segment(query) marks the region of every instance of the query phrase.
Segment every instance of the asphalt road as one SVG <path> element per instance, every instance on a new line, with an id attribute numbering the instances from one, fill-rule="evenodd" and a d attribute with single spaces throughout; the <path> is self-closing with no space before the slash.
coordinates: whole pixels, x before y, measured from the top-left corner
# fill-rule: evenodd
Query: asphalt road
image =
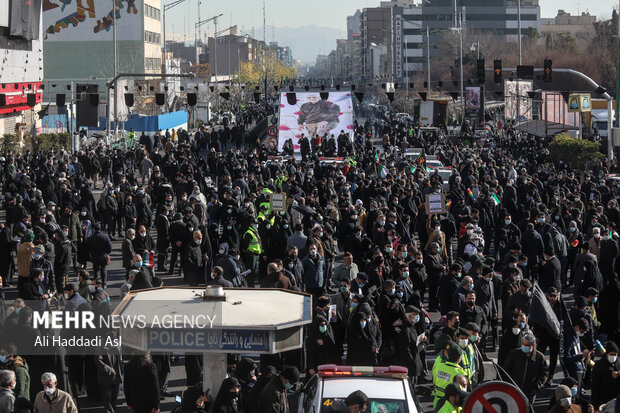
<path id="1" fill-rule="evenodd" d="M 111 264 L 108 268 L 108 281 L 107 290 L 115 307 L 119 301 L 120 287 L 125 280 L 125 272 L 122 266 L 121 245 L 122 239 L 118 239 L 113 242 L 113 250 L 111 256 Z M 185 372 L 182 355 L 180 353 L 181 358 L 172 365 L 168 386 L 169 392 L 180 396 L 182 391 L 186 387 Z M 553 395 L 553 387 L 542 389 L 537 396 L 535 407 L 535 413 L 541 413 L 546 412 L 550 397 Z M 103 410 L 99 403 L 95 401 L 88 400 L 86 396 L 80 396 L 79 401 L 81 412 L 102 412 Z M 160 273 L 155 273 L 158 277 L 162 278 L 166 286 L 184 285 L 182 277 L 170 276 Z M 167 397 L 162 401 L 161 412 L 172 412 L 178 405 L 174 397 Z M 425 412 L 432 412 L 432 397 L 419 396 Z M 121 393 L 118 400 L 118 412 L 129 412 L 124 399 L 121 385 Z M 17 294 L 15 287 L 10 287 L 5 290 L 9 305 Z M 563 376 L 558 366 L 554 379 L 556 384 L 562 380 Z M 429 352 L 427 361 L 430 368 L 435 357 L 435 353 Z M 430 313 L 431 320 L 436 323 L 440 317 L 440 313 Z M 489 357 L 496 359 L 497 352 L 488 352 Z M 95 199 L 98 199 L 101 190 L 94 191 Z M 4 221 L 4 210 L 0 214 L 0 220 Z M 77 282 L 76 276 L 72 276 L 69 281 Z M 155 237 L 154 228 L 151 232 Z"/>

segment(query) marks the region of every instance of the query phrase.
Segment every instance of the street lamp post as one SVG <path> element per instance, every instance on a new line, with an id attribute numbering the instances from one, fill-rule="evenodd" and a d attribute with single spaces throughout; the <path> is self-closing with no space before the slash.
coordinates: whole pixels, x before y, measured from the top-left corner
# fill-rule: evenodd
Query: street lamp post
<path id="1" fill-rule="evenodd" d="M 522 54 L 521 23 L 521 0 L 517 0 L 517 9 L 518 29 L 518 39 L 519 59 L 519 65 L 523 64 L 522 63 Z"/>
<path id="2" fill-rule="evenodd" d="M 187 0 L 177 0 L 163 6 L 163 52 L 164 58 L 163 73 L 166 74 L 167 72 L 167 63 L 166 65 L 167 57 L 166 32 L 166 12 L 176 6 L 186 1 Z M 166 80 L 167 85 L 167 77 Z"/>

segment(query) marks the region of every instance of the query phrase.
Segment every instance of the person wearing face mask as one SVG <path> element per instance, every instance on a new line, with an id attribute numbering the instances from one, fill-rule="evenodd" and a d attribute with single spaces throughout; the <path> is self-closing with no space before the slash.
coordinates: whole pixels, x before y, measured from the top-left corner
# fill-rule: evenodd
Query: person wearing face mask
<path id="1" fill-rule="evenodd" d="M 426 282 L 428 277 L 424 263 L 424 257 L 422 251 L 418 250 L 414 254 L 414 260 L 409 263 L 409 275 L 410 279 L 413 284 L 414 291 L 417 291 L 421 299 L 423 299 L 425 294 L 426 288 Z"/>
<path id="2" fill-rule="evenodd" d="M 559 291 L 561 291 L 562 284 L 561 279 L 561 264 L 555 253 L 553 246 L 546 246 L 544 253 L 544 261 L 541 262 L 540 272 L 540 286 L 543 291 L 547 291 L 550 287 L 554 287 Z"/>
<path id="3" fill-rule="evenodd" d="M 194 231 L 192 237 L 192 242 L 186 245 L 181 255 L 183 270 L 185 281 L 189 283 L 190 286 L 196 286 L 201 283 L 205 282 L 203 273 L 206 262 L 201 246 L 202 242 L 202 233 L 199 231 Z"/>
<path id="4" fill-rule="evenodd" d="M 11 371 L 14 375 L 14 382 L 12 388 L 13 394 L 15 398 L 21 398 L 30 399 L 30 382 L 31 380 L 28 366 L 25 360 L 21 356 L 17 355 L 17 347 L 12 344 L 2 344 L 0 347 L 0 370 Z M 8 410 L 6 411 L 10 412 L 13 410 Z M 0 409 L 2 406 L 0 402 Z"/>
<path id="5" fill-rule="evenodd" d="M 395 280 L 397 288 L 401 290 L 403 293 L 402 297 L 398 297 L 400 301 L 404 304 L 410 304 L 414 306 L 421 306 L 421 299 L 418 292 L 414 288 L 414 284 L 410 277 L 409 266 L 405 264 L 401 264 L 397 269 L 396 268 L 398 276 Z"/>
<path id="6" fill-rule="evenodd" d="M 347 338 L 348 349 L 347 356 L 347 364 L 352 365 L 356 365 L 373 366 L 377 364 L 377 356 L 381 343 L 381 331 L 372 316 L 372 309 L 368 303 L 362 303 L 352 315 L 350 323 L 348 327 Z"/>
<path id="7" fill-rule="evenodd" d="M 153 288 L 153 279 L 149 270 L 144 267 L 143 263 L 142 256 L 136 253 L 133 258 L 133 265 L 130 271 L 135 270 L 139 272 L 135 275 L 135 278 L 131 288 L 131 291 L 144 289 L 149 288 Z"/>
<path id="8" fill-rule="evenodd" d="M 582 411 L 580 406 L 572 403 L 572 395 L 571 390 L 565 385 L 560 385 L 554 390 L 554 394 L 556 402 L 553 406 L 549 411 L 549 413 L 562 413 L 566 412 L 573 413 L 581 413 Z"/>
<path id="9" fill-rule="evenodd" d="M 439 311 L 438 296 L 438 292 L 440 280 L 447 268 L 447 263 L 445 258 L 441 252 L 442 250 L 437 242 L 431 242 L 427 251 L 427 254 L 424 260 L 428 275 L 429 307 L 429 311 L 434 312 Z"/>
<path id="10" fill-rule="evenodd" d="M 227 280 L 231 282 L 233 286 L 238 287 L 242 286 L 245 282 L 240 274 L 242 273 L 236 261 L 229 253 L 229 246 L 227 243 L 223 243 L 218 246 L 218 254 L 215 258 L 215 265 L 221 267 L 223 271 L 223 277 Z"/>
<path id="11" fill-rule="evenodd" d="M 366 296 L 369 291 L 368 279 L 369 280 L 368 274 L 364 272 L 360 272 L 357 276 L 351 283 L 350 291 L 353 294 Z"/>
<path id="12" fill-rule="evenodd" d="M 313 300 L 314 302 L 323 294 L 325 286 L 324 267 L 324 258 L 319 253 L 317 244 L 312 243 L 308 245 L 308 255 L 302 260 L 303 270 L 303 282 L 307 292 L 313 295 Z"/>
<path id="13" fill-rule="evenodd" d="M 57 388 L 58 385 L 56 375 L 51 372 L 45 372 L 41 377 L 41 382 L 44 390 L 37 394 L 33 404 L 33 411 L 37 412 L 68 413 L 78 413 L 77 407 L 71 395 Z"/>
<path id="14" fill-rule="evenodd" d="M 339 288 L 338 292 L 331 295 L 330 300 L 331 303 L 336 306 L 336 313 L 337 317 L 335 321 L 333 330 L 337 346 L 340 351 L 342 351 L 345 335 L 348 320 L 351 313 L 351 305 L 353 301 L 353 295 L 351 292 L 351 283 L 346 279 L 342 279 L 339 284 Z"/>
<path id="15" fill-rule="evenodd" d="M 587 349 L 583 343 L 582 338 L 589 329 L 589 324 L 587 320 L 583 318 L 580 318 L 573 321 L 572 334 L 565 333 L 564 338 L 564 347 L 565 351 L 563 357 L 563 364 L 569 375 L 576 380 L 578 384 L 578 388 L 581 388 L 583 377 L 585 373 L 586 367 L 585 363 L 588 358 L 594 352 Z"/>
<path id="16" fill-rule="evenodd" d="M 298 257 L 298 251 L 297 247 L 292 247 L 288 249 L 288 254 L 283 260 L 283 265 L 285 272 L 289 272 L 292 284 L 300 291 L 303 287 L 303 283 L 302 279 L 303 275 L 303 266 L 300 259 Z"/>
<path id="17" fill-rule="evenodd" d="M 606 279 L 610 279 L 608 275 L 614 273 L 614 265 L 619 248 L 617 239 L 613 239 L 612 235 L 615 228 L 615 223 L 610 223 L 608 228 L 603 231 L 600 251 L 599 268 L 602 274 L 606 275 Z"/>
<path id="18" fill-rule="evenodd" d="M 460 287 L 460 283 L 462 276 L 462 265 L 455 263 L 450 266 L 449 272 L 441 276 L 439 282 L 438 297 L 441 314 L 444 315 L 451 309 L 452 303 L 452 298 L 454 294 Z"/>
<path id="19" fill-rule="evenodd" d="M 227 377 L 222 383 L 213 405 L 211 412 L 216 413 L 243 413 L 244 411 L 243 407 L 245 402 L 241 396 L 241 385 L 239 381 L 236 377 Z"/>
<path id="20" fill-rule="evenodd" d="M 600 254 L 602 238 L 601 235 L 601 228 L 597 226 L 592 229 L 592 237 L 588 240 L 588 244 L 590 247 L 590 252 L 596 256 L 597 262 L 600 261 Z"/>
<path id="21" fill-rule="evenodd" d="M 502 367 L 509 353 L 513 350 L 519 348 L 522 336 L 529 331 L 527 316 L 522 312 L 520 312 L 508 319 L 506 317 L 503 326 L 504 327 L 498 353 L 498 363 Z"/>
<path id="22" fill-rule="evenodd" d="M 87 300 L 79 294 L 75 287 L 73 283 L 68 283 L 63 289 L 64 294 L 65 306 L 64 311 L 69 312 L 73 312 L 77 311 L 78 307 L 83 304 L 87 303 Z"/>
<path id="23" fill-rule="evenodd" d="M 480 334 L 484 341 L 485 340 L 488 327 L 488 318 L 484 309 L 476 304 L 476 300 L 477 294 L 473 291 L 466 292 L 466 294 L 464 303 L 459 310 L 459 319 L 462 324 L 474 323 L 480 327 Z"/>
<path id="24" fill-rule="evenodd" d="M 572 270 L 574 267 L 576 258 L 578 254 L 584 243 L 583 235 L 579 229 L 576 221 L 573 220 L 569 222 L 567 231 L 565 233 L 568 242 L 567 257 L 567 267 L 571 269 L 571 276 L 568 285 L 572 285 L 574 280 L 574 270 Z"/>
<path id="25" fill-rule="evenodd" d="M 544 384 L 549 376 L 549 371 L 548 364 L 543 354 L 537 350 L 535 335 L 531 332 L 526 332 L 521 339 L 521 347 L 513 350 L 509 353 L 503 366 L 505 371 L 510 375 L 514 382 L 521 390 L 528 399 L 530 405 L 534 405 L 537 392 Z"/>
<path id="26" fill-rule="evenodd" d="M 395 343 L 395 355 L 394 359 L 403 365 L 408 368 L 408 375 L 413 386 L 417 384 L 417 378 L 423 373 L 424 365 L 422 357 L 426 346 L 427 339 L 426 335 L 418 337 L 418 331 L 416 327 L 421 322 L 421 310 L 415 306 L 407 305 L 404 309 L 404 314 L 401 313 L 401 317 L 392 324 L 396 332 Z"/>
<path id="27" fill-rule="evenodd" d="M 595 406 L 599 406 L 615 398 L 618 394 L 618 381 L 620 373 L 620 360 L 618 360 L 619 349 L 616 343 L 612 341 L 608 341 L 605 346 L 605 354 L 595 364 L 592 370 L 591 382 L 592 396 L 591 402 Z"/>
<path id="28" fill-rule="evenodd" d="M 308 374 L 313 376 L 317 371 L 319 365 L 328 364 L 341 364 L 341 354 L 337 345 L 334 331 L 330 323 L 328 323 L 327 318 L 321 315 L 316 315 L 308 333 L 306 351 Z"/>
<path id="29" fill-rule="evenodd" d="M 259 396 L 258 413 L 291 413 L 288 402 L 287 393 L 299 379 L 299 372 L 296 367 L 290 366 L 292 367 L 285 367 L 279 375 L 273 376 L 270 382 L 264 387 Z"/>

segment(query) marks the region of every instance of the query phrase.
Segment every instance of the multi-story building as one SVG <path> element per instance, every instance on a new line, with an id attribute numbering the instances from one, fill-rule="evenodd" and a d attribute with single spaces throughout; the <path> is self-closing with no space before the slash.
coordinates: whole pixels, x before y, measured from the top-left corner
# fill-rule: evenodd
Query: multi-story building
<path id="1" fill-rule="evenodd" d="M 44 73 L 45 79 L 59 83 L 72 80 L 79 82 L 86 80 L 101 86 L 106 80 L 114 77 L 114 47 L 116 43 L 117 58 L 116 65 L 117 72 L 134 73 L 162 73 L 161 0 L 118 0 L 114 3 L 110 1 L 88 0 L 73 2 L 58 0 L 45 0 L 43 4 Z M 114 16 L 113 6 L 116 10 L 116 20 Z"/>
<path id="2" fill-rule="evenodd" d="M 41 24 L 41 2 L 11 2 L 5 1 L 0 3 L 0 56 L 2 60 L 0 67 L 0 135 L 9 134 L 21 136 L 23 132 L 35 132 L 39 122 L 36 113 L 40 108 L 42 97 L 41 83 L 43 74 Z M 21 7 L 27 9 L 38 6 L 38 10 L 30 10 L 26 13 L 14 14 L 9 8 L 9 3 L 14 7 Z"/>
<path id="3" fill-rule="evenodd" d="M 210 64 L 212 73 L 221 76 L 235 75 L 239 70 L 242 62 L 254 62 L 258 57 L 259 50 L 263 47 L 263 43 L 246 35 L 237 35 L 236 27 L 232 27 L 229 34 L 220 36 L 215 39 L 211 36 L 208 40 L 208 58 L 207 62 Z"/>
<path id="4" fill-rule="evenodd" d="M 360 27 L 361 31 L 361 50 L 362 74 L 363 78 L 372 79 L 382 78 L 392 75 L 393 59 L 392 53 L 393 49 L 392 8 L 386 8 L 379 7 L 375 8 L 366 8 L 362 10 Z"/>
<path id="5" fill-rule="evenodd" d="M 276 42 L 271 42 L 268 47 L 268 50 L 274 52 L 276 57 L 286 66 L 292 66 L 293 62 L 292 51 L 290 47 L 286 46 L 281 46 Z"/>
<path id="6" fill-rule="evenodd" d="M 587 12 L 584 12 L 580 15 L 572 15 L 562 10 L 558 10 L 557 16 L 553 18 L 541 18 L 540 31 L 543 36 L 553 36 L 566 35 L 582 41 L 586 41 L 592 38 L 595 34 L 594 22 L 596 24 L 596 16 L 591 15 Z"/>
<path id="7" fill-rule="evenodd" d="M 410 5 L 406 7 L 391 7 L 393 16 L 392 23 L 395 48 L 394 55 L 395 78 L 402 79 L 413 73 L 427 71 L 428 49 L 431 58 L 439 56 L 446 51 L 440 45 L 452 28 L 462 25 L 464 31 L 490 34 L 511 41 L 516 41 L 518 34 L 518 13 L 516 0 L 457 0 L 456 5 L 454 0 L 430 0 L 417 5 Z M 541 25 L 539 0 L 521 0 L 521 34 L 530 28 L 540 31 Z"/>

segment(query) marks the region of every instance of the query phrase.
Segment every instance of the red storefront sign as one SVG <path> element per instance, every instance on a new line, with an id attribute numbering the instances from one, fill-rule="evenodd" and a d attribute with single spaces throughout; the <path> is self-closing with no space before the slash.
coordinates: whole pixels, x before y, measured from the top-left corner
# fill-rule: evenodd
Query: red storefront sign
<path id="1" fill-rule="evenodd" d="M 22 83 L 6 83 L 0 84 L 0 114 L 19 112 L 33 108 L 28 104 L 28 94 L 35 94 L 35 99 L 34 103 L 42 103 L 42 90 L 41 88 L 42 82 L 24 82 Z"/>

